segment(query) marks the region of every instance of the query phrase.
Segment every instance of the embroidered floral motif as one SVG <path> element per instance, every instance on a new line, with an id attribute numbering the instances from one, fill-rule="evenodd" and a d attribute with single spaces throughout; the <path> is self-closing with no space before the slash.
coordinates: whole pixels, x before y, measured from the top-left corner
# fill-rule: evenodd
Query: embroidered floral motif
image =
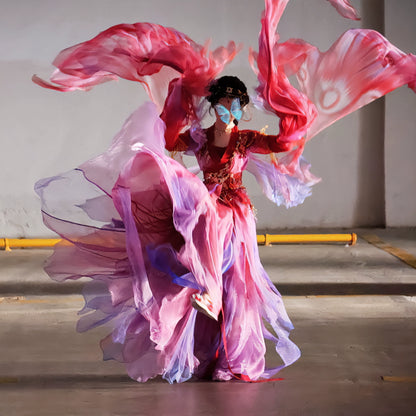
<path id="1" fill-rule="evenodd" d="M 246 157 L 247 153 L 247 149 L 251 146 L 253 139 L 254 138 L 250 136 L 248 132 L 242 133 L 243 132 L 238 132 L 239 136 L 237 141 L 236 143 L 235 152 L 236 152 L 241 155 L 241 156 Z"/>
<path id="2" fill-rule="evenodd" d="M 203 167 L 204 175 L 204 182 L 208 187 L 211 185 L 218 185 L 218 197 L 219 201 L 227 205 L 231 205 L 235 202 L 242 202 L 252 206 L 246 192 L 246 188 L 242 184 L 242 172 L 232 172 L 236 157 L 246 157 L 246 144 L 248 141 L 248 135 L 243 135 L 238 132 L 238 136 L 235 142 L 234 148 L 227 161 L 221 165 L 215 161 L 210 153 L 208 143 L 205 143 L 199 151 L 199 158 L 205 162 Z"/>

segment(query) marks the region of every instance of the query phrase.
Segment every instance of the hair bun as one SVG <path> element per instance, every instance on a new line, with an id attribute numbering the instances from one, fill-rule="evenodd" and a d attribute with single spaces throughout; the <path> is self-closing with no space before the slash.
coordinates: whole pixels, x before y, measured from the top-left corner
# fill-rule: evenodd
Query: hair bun
<path id="1" fill-rule="evenodd" d="M 245 85 L 238 77 L 232 76 L 224 76 L 220 78 L 215 80 L 210 84 L 208 90 L 209 94 L 206 99 L 211 103 L 212 106 L 216 105 L 220 99 L 228 96 L 231 97 L 239 98 L 241 107 L 243 107 L 249 103 L 249 98 L 247 93 L 247 89 Z"/>

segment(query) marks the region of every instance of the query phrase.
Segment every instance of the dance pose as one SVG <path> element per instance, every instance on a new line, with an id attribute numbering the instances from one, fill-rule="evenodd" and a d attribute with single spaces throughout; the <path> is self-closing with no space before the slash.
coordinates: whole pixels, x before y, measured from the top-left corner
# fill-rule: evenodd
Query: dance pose
<path id="1" fill-rule="evenodd" d="M 257 53 L 251 52 L 250 60 L 258 76 L 257 102 L 279 118 L 279 132 L 276 136 L 238 128 L 250 99 L 245 84 L 235 76 L 218 76 L 239 49 L 232 42 L 211 52 L 176 30 L 149 23 L 125 24 L 111 27 L 91 40 L 62 51 L 54 62 L 58 69 L 49 83 L 34 76 L 34 81 L 45 87 L 65 91 L 90 88 L 100 83 L 119 77 L 143 83 L 151 99 L 131 115 L 107 151 L 72 171 L 39 181 L 35 187 L 41 198 L 44 223 L 62 237 L 46 267 L 48 274 L 56 280 L 75 279 L 86 276 L 92 279 L 83 292 L 86 301 L 78 327 L 80 332 L 105 323 L 113 330 L 101 343 L 105 358 L 124 362 L 131 378 L 142 382 L 159 375 L 171 382 L 183 382 L 194 376 L 219 380 L 242 379 L 248 381 L 267 379 L 300 357 L 300 349 L 288 338 L 292 327 L 279 294 L 261 265 L 256 240 L 255 219 L 250 201 L 242 184 L 242 172 L 246 169 L 255 175 L 266 195 L 275 202 L 289 207 L 303 202 L 318 179 L 311 174 L 302 153 L 306 141 L 339 118 L 404 84 L 415 87 L 416 58 L 403 53 L 375 31 L 353 30 L 345 33 L 325 54 L 300 39 L 279 43 L 276 28 L 287 2 L 266 0 Z M 165 153 L 166 149 L 172 153 L 185 152 L 196 156 L 203 180 Z M 270 341 L 281 358 L 281 365 L 270 369 L 265 361 L 266 340 Z M 215 114 L 215 123 L 207 129 L 202 128 L 201 121 L 208 110 Z M 349 2 L 332 1 L 343 14 L 353 18 Z M 299 90 L 289 83 L 290 75 L 297 75 Z M 162 95 L 163 85 L 169 85 Z"/>

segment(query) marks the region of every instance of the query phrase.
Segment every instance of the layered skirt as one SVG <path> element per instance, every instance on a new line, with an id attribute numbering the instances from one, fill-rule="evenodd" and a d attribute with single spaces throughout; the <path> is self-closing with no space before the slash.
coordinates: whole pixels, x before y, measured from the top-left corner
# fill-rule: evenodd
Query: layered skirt
<path id="1" fill-rule="evenodd" d="M 200 179 L 163 152 L 163 125 L 152 104 L 146 104 L 132 115 L 107 151 L 70 172 L 38 181 L 36 189 L 42 201 L 44 223 L 63 238 L 46 264 L 45 270 L 55 281 L 91 277 L 84 289 L 85 304 L 77 329 L 83 331 L 105 324 L 111 332 L 101 343 L 105 359 L 114 359 L 124 363 L 130 377 L 142 382 L 159 375 L 171 382 L 184 382 L 193 376 L 221 380 L 239 378 L 250 380 L 267 379 L 300 357 L 299 349 L 288 337 L 293 327 L 287 315 L 281 297 L 261 265 L 257 246 L 255 220 L 251 207 L 247 203 L 222 204 L 215 193 L 208 190 Z M 208 318 L 192 307 L 190 299 L 193 294 L 207 292 L 211 298 L 219 321 Z M 271 367 L 265 362 L 266 346 L 275 349 L 281 360 L 280 364 Z"/>

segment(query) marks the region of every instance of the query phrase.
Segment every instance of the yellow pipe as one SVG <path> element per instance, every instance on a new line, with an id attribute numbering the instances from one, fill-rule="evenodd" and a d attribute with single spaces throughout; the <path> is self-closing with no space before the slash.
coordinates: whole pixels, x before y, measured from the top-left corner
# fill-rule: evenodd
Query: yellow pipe
<path id="1" fill-rule="evenodd" d="M 2 238 L 0 241 L 0 249 L 2 248 L 6 251 L 11 251 L 12 248 L 36 248 L 51 247 L 58 243 L 61 239 L 20 239 L 6 238 Z"/>
<path id="2" fill-rule="evenodd" d="M 287 244 L 324 243 L 345 243 L 353 246 L 357 240 L 357 236 L 354 232 L 348 234 L 303 234 L 285 235 L 281 234 L 277 235 L 272 235 L 268 234 L 262 235 L 257 235 L 257 240 L 258 244 L 266 245 L 275 244 Z M 52 247 L 62 240 L 58 239 L 23 239 L 1 238 L 0 241 L 0 249 L 4 249 L 6 251 L 11 251 L 12 248 L 43 248 Z"/>
<path id="3" fill-rule="evenodd" d="M 258 244 L 270 245 L 275 243 L 280 244 L 286 244 L 290 243 L 294 244 L 317 243 L 346 243 L 350 245 L 354 245 L 357 240 L 357 235 L 354 233 L 350 233 L 346 234 L 303 234 L 285 235 L 281 234 L 277 235 L 271 235 L 267 234 L 263 235 L 257 235 L 257 240 Z"/>

